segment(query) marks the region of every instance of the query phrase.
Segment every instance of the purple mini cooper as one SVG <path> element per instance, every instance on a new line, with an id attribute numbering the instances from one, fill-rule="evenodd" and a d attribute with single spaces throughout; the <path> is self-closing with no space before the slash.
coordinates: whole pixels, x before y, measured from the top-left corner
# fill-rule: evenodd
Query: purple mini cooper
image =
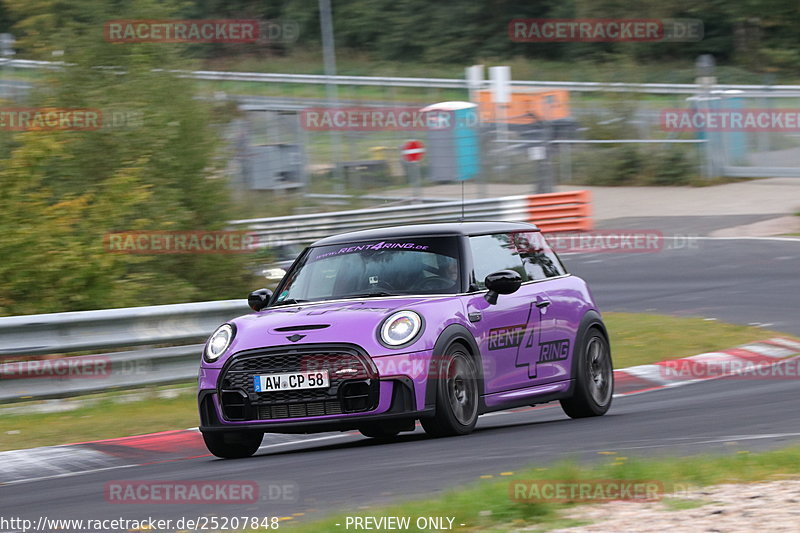
<path id="1" fill-rule="evenodd" d="M 321 239 L 302 252 L 273 293 L 265 288 L 251 293 L 248 300 L 255 312 L 221 325 L 205 344 L 199 378 L 200 429 L 209 450 L 216 456 L 228 458 L 248 457 L 258 450 L 264 434 L 357 430 L 369 438 L 389 439 L 404 431 L 413 431 L 417 419 L 428 434 L 438 436 L 470 434 L 481 413 L 559 400 L 568 417 L 576 418 L 603 415 L 609 408 L 613 392 L 613 373 L 608 334 L 585 281 L 568 273 L 535 225 L 506 222 L 464 222 L 405 226 L 354 232 Z"/>

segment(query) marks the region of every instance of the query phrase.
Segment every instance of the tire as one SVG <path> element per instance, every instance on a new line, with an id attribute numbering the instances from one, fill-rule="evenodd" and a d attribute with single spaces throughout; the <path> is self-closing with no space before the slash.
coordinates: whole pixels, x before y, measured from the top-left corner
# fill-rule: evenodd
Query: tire
<path id="1" fill-rule="evenodd" d="M 208 450 L 214 455 L 221 458 L 229 459 L 244 458 L 252 456 L 259 448 L 263 439 L 263 432 L 230 431 L 232 432 L 217 432 L 203 433 L 203 439 Z"/>
<path id="2" fill-rule="evenodd" d="M 422 426 L 426 433 L 434 437 L 442 437 L 468 434 L 472 432 L 477 421 L 479 398 L 479 382 L 477 369 L 473 358 L 461 344 L 457 343 L 450 346 L 441 360 L 438 364 L 438 370 L 428 379 L 436 379 L 435 416 L 428 418 L 424 418 L 420 420 Z"/>
<path id="3" fill-rule="evenodd" d="M 611 404 L 614 386 L 613 367 L 609 343 L 599 330 L 593 328 L 588 330 L 580 351 L 576 355 L 577 359 L 575 367 L 575 392 L 572 397 L 560 401 L 563 410 L 570 418 L 582 418 L 602 415 L 607 412 Z"/>

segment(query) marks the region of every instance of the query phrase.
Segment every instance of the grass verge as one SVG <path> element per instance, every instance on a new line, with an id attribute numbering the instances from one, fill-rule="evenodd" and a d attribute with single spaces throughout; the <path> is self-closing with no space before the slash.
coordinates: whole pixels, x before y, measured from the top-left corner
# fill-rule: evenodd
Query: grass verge
<path id="1" fill-rule="evenodd" d="M 609 331 L 615 368 L 622 368 L 716 351 L 755 341 L 762 340 L 776 336 L 793 337 L 785 334 L 756 327 L 737 325 L 709 319 L 638 313 L 604 313 L 603 316 Z"/>
<path id="2" fill-rule="evenodd" d="M 21 405 L 30 405 L 32 411 L 46 402 L 29 402 L 25 404 L 13 404 L 15 414 L 4 414 L 0 407 L 0 451 L 96 440 L 142 434 L 197 426 L 198 420 L 194 384 L 182 386 L 170 386 L 168 394 L 164 392 L 167 388 L 147 388 L 142 390 L 89 395 L 81 398 L 83 405 L 73 410 L 58 412 L 19 414 L 17 408 Z"/>
<path id="3" fill-rule="evenodd" d="M 437 497 L 379 508 L 332 516 L 323 520 L 287 525 L 290 531 L 301 533 L 345 532 L 346 516 L 395 517 L 410 517 L 411 527 L 403 530 L 408 532 L 429 531 L 414 527 L 417 517 L 453 517 L 453 529 L 464 532 L 503 532 L 521 530 L 533 532 L 578 525 L 576 521 L 563 518 L 561 511 L 574 507 L 577 503 L 558 503 L 546 502 L 524 503 L 511 500 L 509 489 L 515 481 L 524 480 L 583 482 L 594 480 L 631 480 L 655 482 L 663 485 L 663 495 L 676 495 L 662 500 L 667 509 L 676 511 L 701 506 L 708 502 L 682 498 L 687 489 L 725 483 L 742 483 L 800 476 L 800 446 L 756 454 L 741 450 L 734 454 L 654 459 L 628 459 L 614 455 L 614 451 L 604 452 L 615 459 L 590 466 L 567 461 L 545 468 L 529 468 L 498 479 L 477 482 L 465 488 L 449 491 Z M 499 478 L 500 474 L 486 473 Z"/>
<path id="4" fill-rule="evenodd" d="M 197 426 L 198 422 L 193 384 L 180 388 L 175 387 L 149 388 L 131 392 L 115 392 L 83 397 L 87 402 L 75 409 L 61 412 L 37 413 L 44 402 L 31 402 L 13 405 L 14 414 L 4 413 L 0 405 L 0 451 L 126 436 Z M 718 350 L 783 334 L 754 327 L 734 325 L 705 319 L 629 313 L 605 313 L 604 318 L 610 332 L 615 368 L 622 368 Z M 30 413 L 19 413 L 27 405 L 31 407 Z M 171 393 L 165 396 L 164 389 L 169 389 Z"/>

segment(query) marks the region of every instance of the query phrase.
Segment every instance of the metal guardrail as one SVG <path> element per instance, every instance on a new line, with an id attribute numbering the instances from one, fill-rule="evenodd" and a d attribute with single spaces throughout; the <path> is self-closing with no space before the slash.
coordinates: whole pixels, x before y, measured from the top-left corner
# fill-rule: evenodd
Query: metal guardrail
<path id="1" fill-rule="evenodd" d="M 451 221 L 461 218 L 465 220 L 478 220 L 523 221 L 528 220 L 528 195 L 498 198 L 462 201 L 450 201 L 404 206 L 396 206 L 269 218 L 235 220 L 228 223 L 232 226 L 249 230 L 257 236 L 258 247 L 267 247 L 290 244 L 306 244 L 333 234 L 386 226 L 418 223 L 422 221 L 429 223 Z"/>
<path id="2" fill-rule="evenodd" d="M 117 388 L 185 381 L 196 377 L 203 342 L 220 323 L 250 311 L 244 299 L 222 301 L 7 317 L 0 318 L 0 402 L 27 399 L 57 398 Z M 481 200 L 453 201 L 271 218 L 232 221 L 230 225 L 246 227 L 262 236 L 260 244 L 298 243 L 303 244 L 331 234 L 386 225 L 456 220 L 462 217 L 466 220 L 485 219 L 512 221 L 531 221 L 541 217 L 543 229 L 590 229 L 589 196 L 587 190 L 541 195 L 525 195 Z M 90 351 L 91 355 L 68 355 Z"/>
<path id="3" fill-rule="evenodd" d="M 298 244 L 305 245 L 329 235 L 387 226 L 420 223 L 450 222 L 456 220 L 482 220 L 521 221 L 540 223 L 543 231 L 577 231 L 591 228 L 588 191 L 572 191 L 539 195 L 523 195 L 463 201 L 447 201 L 414 205 L 394 206 L 311 214 L 230 221 L 231 226 L 247 230 L 255 234 L 258 247 Z"/>
<path id="4" fill-rule="evenodd" d="M 430 78 L 314 75 L 210 71 L 184 71 L 172 70 L 182 76 L 204 80 L 315 84 L 407 87 L 480 90 L 490 88 L 489 79 L 472 86 L 466 79 L 454 78 Z M 602 82 L 546 81 L 513 80 L 511 84 L 515 87 L 550 89 L 561 89 L 579 92 L 626 92 L 656 94 L 682 94 L 695 95 L 707 90 L 698 84 Z M 746 96 L 775 97 L 800 96 L 800 85 L 750 85 L 718 84 L 711 87 L 711 95 L 726 91 L 744 91 Z"/>
<path id="5" fill-rule="evenodd" d="M 560 81 L 526 81 L 514 80 L 511 85 L 522 87 L 557 89 L 563 89 L 578 92 L 628 92 L 654 94 L 681 94 L 696 95 L 701 93 L 706 94 L 706 89 L 697 84 L 636 83 L 618 82 L 582 82 Z M 710 95 L 715 96 L 727 91 L 741 91 L 746 94 L 737 96 L 758 97 L 795 97 L 800 96 L 800 85 L 772 85 L 716 84 L 710 87 Z"/>
<path id="6" fill-rule="evenodd" d="M 468 89 L 467 81 L 463 79 L 443 78 L 382 77 L 364 76 L 338 76 L 244 72 L 206 71 L 192 71 L 173 70 L 169 71 L 183 77 L 214 81 L 236 81 L 286 83 L 346 85 L 437 88 L 450 89 Z"/>
<path id="7" fill-rule="evenodd" d="M 238 81 L 284 83 L 348 85 L 400 87 L 408 87 L 475 90 L 489 89 L 491 83 L 487 80 L 472 86 L 466 79 L 353 76 L 338 76 L 212 71 L 173 71 L 183 77 L 215 81 Z M 640 83 L 616 82 L 588 82 L 513 80 L 511 84 L 515 87 L 547 89 L 561 89 L 578 92 L 624 92 L 654 94 L 681 94 L 694 95 L 705 93 L 706 89 L 697 84 Z M 800 85 L 747 85 L 719 84 L 711 87 L 710 94 L 715 95 L 727 91 L 743 91 L 741 96 L 758 97 L 800 97 Z"/>
<path id="8" fill-rule="evenodd" d="M 218 325 L 234 317 L 250 311 L 244 299 L 222 301 L 7 317 L 0 317 L 0 362 L 0 402 L 31 398 L 54 398 L 124 387 L 185 381 L 196 378 L 202 344 Z M 27 362 L 22 366 L 8 360 L 25 356 L 52 355 L 100 351 L 127 347 L 140 349 L 92 355 L 38 359 Z M 62 376 L 55 368 L 65 370 L 69 364 L 74 369 L 83 365 L 92 370 L 88 374 L 65 371 Z M 52 377 L 54 371 L 59 377 Z"/>
<path id="9" fill-rule="evenodd" d="M 431 88 L 454 89 L 488 89 L 491 83 L 487 80 L 472 86 L 466 79 L 456 78 L 431 78 L 352 76 L 336 76 L 247 72 L 169 70 L 169 72 L 196 79 L 216 81 L 237 81 L 303 84 L 321 84 Z M 604 82 L 542 81 L 513 80 L 512 85 L 516 87 L 523 87 L 549 89 L 561 89 L 580 92 L 625 92 L 659 94 L 698 94 L 706 91 L 696 84 Z M 717 84 L 711 87 L 712 93 L 724 91 L 744 91 L 742 96 L 759 97 L 800 97 L 800 85 Z M 14 59 L 10 60 L 0 60 L 0 66 L 25 69 L 56 69 L 61 68 L 69 63 Z"/>

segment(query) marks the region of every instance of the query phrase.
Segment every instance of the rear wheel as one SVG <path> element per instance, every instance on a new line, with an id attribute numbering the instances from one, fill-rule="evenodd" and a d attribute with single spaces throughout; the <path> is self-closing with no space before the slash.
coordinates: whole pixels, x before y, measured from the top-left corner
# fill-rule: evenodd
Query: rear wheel
<path id="1" fill-rule="evenodd" d="M 230 432 L 215 432 L 203 433 L 203 439 L 208 450 L 217 457 L 230 459 L 250 457 L 258 450 L 263 439 L 263 432 L 241 431 L 232 431 Z"/>
<path id="2" fill-rule="evenodd" d="M 435 417 L 420 419 L 422 427 L 429 435 L 437 437 L 460 435 L 468 434 L 474 430 L 478 415 L 479 383 L 476 367 L 473 359 L 463 346 L 459 344 L 454 344 L 448 350 L 439 364 L 438 370 L 430 379 L 436 379 L 436 392 Z"/>
<path id="3" fill-rule="evenodd" d="M 596 329 L 590 329 L 587 335 L 581 351 L 574 355 L 578 358 L 576 366 L 575 391 L 573 397 L 559 401 L 563 409 L 570 418 L 580 418 L 604 415 L 608 410 L 612 400 L 614 384 L 612 359 L 608 343 L 604 336 Z"/>

